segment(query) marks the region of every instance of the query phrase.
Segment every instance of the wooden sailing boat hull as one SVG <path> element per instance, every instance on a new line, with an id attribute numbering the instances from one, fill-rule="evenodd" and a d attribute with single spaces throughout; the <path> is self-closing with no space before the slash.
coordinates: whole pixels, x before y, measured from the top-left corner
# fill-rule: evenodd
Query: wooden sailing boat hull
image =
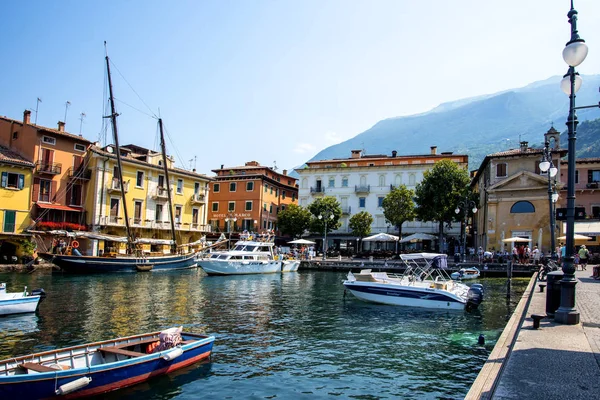
<path id="1" fill-rule="evenodd" d="M 197 267 L 197 261 L 194 254 L 189 254 L 185 255 L 172 255 L 155 257 L 139 258 L 123 256 L 119 257 L 105 257 L 83 256 L 61 255 L 54 255 L 50 261 L 66 272 L 73 273 L 96 273 L 119 272 L 135 272 L 140 271 L 140 266 L 146 264 L 152 266 L 152 271 L 160 271 L 193 268 Z"/>

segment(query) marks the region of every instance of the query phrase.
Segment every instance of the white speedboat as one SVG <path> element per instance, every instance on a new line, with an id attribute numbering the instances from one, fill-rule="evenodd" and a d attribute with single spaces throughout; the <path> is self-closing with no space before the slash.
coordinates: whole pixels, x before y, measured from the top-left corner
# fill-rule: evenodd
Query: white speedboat
<path id="1" fill-rule="evenodd" d="M 462 283 L 451 280 L 445 270 L 447 266 L 447 258 L 446 254 L 422 253 L 404 254 L 400 256 L 406 267 L 405 272 L 400 274 L 363 270 L 358 274 L 348 273 L 348 277 L 343 283 L 346 289 L 360 300 L 384 304 L 414 307 L 459 310 L 477 308 L 483 299 L 483 287 L 477 284 L 470 287 Z"/>
<path id="2" fill-rule="evenodd" d="M 6 292 L 6 283 L 0 283 L 0 316 L 5 315 L 25 313 L 35 312 L 38 306 L 41 296 L 40 294 L 29 294 L 26 286 L 23 292 Z"/>
<path id="3" fill-rule="evenodd" d="M 282 271 L 282 260 L 275 259 L 273 249 L 274 243 L 266 241 L 242 240 L 236 243 L 233 249 L 227 251 L 212 253 L 207 257 L 199 260 L 200 267 L 209 275 L 225 275 L 278 273 Z"/>
<path id="4" fill-rule="evenodd" d="M 300 260 L 282 260 L 281 272 L 296 272 L 298 269 L 300 264 Z"/>
<path id="5" fill-rule="evenodd" d="M 474 267 L 470 267 L 468 268 L 462 268 L 458 271 L 451 274 L 451 278 L 454 280 L 462 280 L 475 279 L 479 277 L 480 277 L 480 271 L 478 268 Z"/>

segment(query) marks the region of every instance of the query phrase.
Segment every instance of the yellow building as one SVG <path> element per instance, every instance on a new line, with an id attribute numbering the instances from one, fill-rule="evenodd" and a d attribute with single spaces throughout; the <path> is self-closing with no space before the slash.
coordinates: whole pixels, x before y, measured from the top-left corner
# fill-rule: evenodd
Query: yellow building
<path id="1" fill-rule="evenodd" d="M 171 247 L 165 242 L 172 239 L 171 222 L 162 154 L 148 149 L 133 145 L 121 146 L 122 173 L 125 192 L 127 215 L 123 206 L 116 154 L 116 149 L 112 144 L 103 148 L 91 146 L 86 157 L 85 164 L 92 171 L 85 202 L 87 213 L 87 223 L 93 232 L 126 237 L 126 217 L 132 233 L 136 238 L 153 239 L 142 245 L 145 253 L 168 253 Z M 173 215 L 178 246 L 197 241 L 210 230 L 207 220 L 207 208 L 208 184 L 212 179 L 204 175 L 175 167 L 172 157 L 166 157 L 170 183 Z M 102 252 L 110 252 L 125 253 L 125 243 L 113 242 L 99 243 L 93 240 L 90 247 L 84 249 L 85 254 L 96 255 Z"/>
<path id="2" fill-rule="evenodd" d="M 0 191 L 0 225 L 1 229 L 0 238 L 0 257 L 9 262 L 14 261 L 13 257 L 19 257 L 31 252 L 28 248 L 29 236 L 23 233 L 31 225 L 30 210 L 31 189 L 34 164 L 4 146 L 0 146 L 0 170 L 1 174 Z"/>

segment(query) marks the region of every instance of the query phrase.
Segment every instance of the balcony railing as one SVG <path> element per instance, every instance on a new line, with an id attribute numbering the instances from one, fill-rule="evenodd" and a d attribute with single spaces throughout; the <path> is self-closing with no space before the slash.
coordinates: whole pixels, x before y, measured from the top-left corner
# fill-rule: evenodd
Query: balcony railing
<path id="1" fill-rule="evenodd" d="M 342 209 L 342 213 L 343 215 L 347 215 L 351 214 L 351 206 L 343 206 L 341 207 Z"/>
<path id="2" fill-rule="evenodd" d="M 157 187 L 152 196 L 152 197 L 156 199 L 160 199 L 167 200 L 168 198 L 168 193 L 166 188 L 162 187 Z"/>
<path id="3" fill-rule="evenodd" d="M 370 191 L 370 185 L 359 185 L 355 186 L 355 193 L 369 193 Z"/>
<path id="4" fill-rule="evenodd" d="M 62 164 L 58 163 L 47 163 L 38 161 L 35 165 L 36 165 L 35 172 L 39 174 L 43 174 L 56 175 L 61 174 L 62 170 Z"/>
<path id="5" fill-rule="evenodd" d="M 325 193 L 325 188 L 323 187 L 311 187 L 310 189 L 310 193 L 313 194 L 321 194 Z"/>
<path id="6" fill-rule="evenodd" d="M 107 187 L 108 192 L 116 192 L 121 190 L 119 178 L 113 178 L 110 183 L 111 184 Z M 129 181 L 125 182 L 124 183 L 124 189 L 125 193 L 127 193 L 129 188 Z"/>
<path id="7" fill-rule="evenodd" d="M 191 196 L 191 203 L 194 204 L 203 204 L 206 202 L 206 198 L 205 194 L 201 193 L 196 193 Z"/>
<path id="8" fill-rule="evenodd" d="M 599 182 L 591 182 L 586 184 L 586 188 L 591 189 L 595 189 L 599 188 Z"/>
<path id="9" fill-rule="evenodd" d="M 91 171 L 90 169 L 78 168 L 76 169 L 72 167 L 70 167 L 68 171 L 68 174 L 69 178 L 73 179 L 90 180 L 91 178 Z"/>

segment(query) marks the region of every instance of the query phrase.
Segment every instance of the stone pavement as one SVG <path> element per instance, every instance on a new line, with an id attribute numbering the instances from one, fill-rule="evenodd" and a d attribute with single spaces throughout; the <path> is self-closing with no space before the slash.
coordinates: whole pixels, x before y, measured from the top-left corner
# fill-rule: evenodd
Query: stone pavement
<path id="1" fill-rule="evenodd" d="M 503 366 L 498 383 L 491 397 L 495 399 L 600 399 L 600 280 L 592 280 L 592 266 L 588 266 L 586 271 L 577 271 L 576 276 L 579 282 L 576 287 L 576 308 L 580 313 L 580 324 L 569 326 L 554 323 L 553 319 L 541 320 L 540 329 L 534 331 L 531 314 L 545 314 L 545 305 L 546 293 L 540 293 L 536 285 L 529 307 L 513 348 Z M 481 397 L 490 398 L 488 394 Z"/>

